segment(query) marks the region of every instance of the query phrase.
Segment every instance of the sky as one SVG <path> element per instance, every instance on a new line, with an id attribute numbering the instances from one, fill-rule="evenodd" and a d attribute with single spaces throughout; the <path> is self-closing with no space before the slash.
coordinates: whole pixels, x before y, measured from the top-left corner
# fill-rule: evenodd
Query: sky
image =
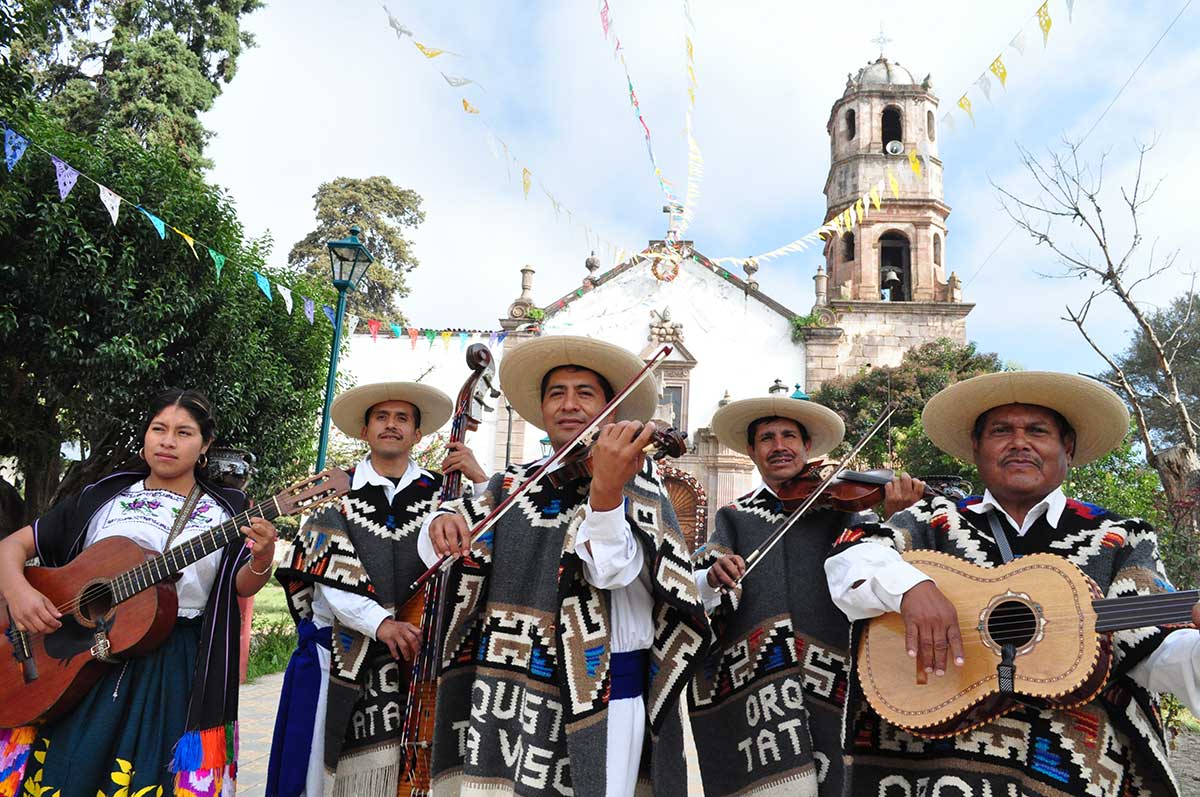
<path id="1" fill-rule="evenodd" d="M 1070 18 L 1065 0 L 1050 0 L 1051 31 L 1045 47 L 1034 17 L 1037 2 L 860 2 L 853 4 L 691 1 L 692 29 L 679 0 L 608 0 L 613 30 L 605 39 L 597 2 L 387 2 L 388 10 L 415 36 L 399 38 L 380 3 L 363 1 L 277 0 L 242 21 L 259 45 L 239 58 L 237 74 L 202 121 L 215 135 L 206 154 L 215 162 L 210 177 L 229 192 L 249 236 L 271 235 L 276 263 L 316 224 L 312 197 L 321 182 L 382 174 L 422 195 L 426 221 L 408 234 L 421 265 L 407 276 L 412 292 L 399 305 L 414 326 L 492 329 L 519 291 L 521 266 L 535 268 L 533 299 L 544 305 L 579 286 L 590 249 L 597 248 L 607 269 L 613 246 L 635 251 L 666 232 L 663 201 L 612 45 L 618 35 L 660 167 L 682 196 L 687 178 L 685 32 L 693 39 L 698 83 L 693 129 L 706 165 L 689 237 L 707 257 L 745 257 L 773 250 L 815 229 L 823 220 L 830 145 L 825 126 L 848 75 L 876 58 L 881 25 L 887 58 L 931 79 L 943 115 L 1000 54 L 1009 70 L 1006 90 L 993 82 L 990 101 L 971 88 L 975 125 L 956 110 L 954 130 L 938 125 L 949 218 L 944 264 L 964 281 L 968 338 L 1018 367 L 1096 373 L 1105 366 L 1062 315 L 1087 297 L 1094 284 L 1069 278 L 1052 253 L 1012 227 L 993 182 L 1028 198 L 1038 195 L 1021 164 L 1021 147 L 1040 157 L 1086 135 L 1080 156 L 1093 167 L 1105 158 L 1100 200 L 1111 239 L 1123 250 L 1133 234 L 1119 189 L 1134 180 L 1140 143 L 1156 143 L 1145 161 L 1144 180 L 1159 187 L 1141 220 L 1142 246 L 1132 259 L 1131 278 L 1147 273 L 1148 255 L 1177 255 L 1174 268 L 1139 286 L 1134 296 L 1145 310 L 1161 306 L 1188 290 L 1194 265 L 1192 193 L 1200 177 L 1200 149 L 1195 124 L 1200 68 L 1200 9 L 1183 0 L 1131 4 L 1076 0 Z M 800 314 L 811 308 L 818 249 L 763 263 L 756 277 L 763 291 Z M 1120 352 L 1131 337 L 1132 317 L 1113 301 L 1101 299 L 1092 307 L 1088 330 L 1107 352 Z M 533 190 L 523 197 L 519 169 L 492 154 L 490 129 L 532 173 Z M 1053 232 L 1067 247 L 1097 257 L 1079 227 L 1057 221 Z M 454 53 L 427 60 L 412 41 Z M 1029 43 L 1023 55 L 1008 44 L 1020 29 Z M 479 82 L 453 89 L 438 72 Z M 1184 7 L 1175 25 L 1134 75 L 1135 69 Z M 556 213 L 542 186 L 573 212 Z M 464 113 L 464 97 L 481 113 Z"/>

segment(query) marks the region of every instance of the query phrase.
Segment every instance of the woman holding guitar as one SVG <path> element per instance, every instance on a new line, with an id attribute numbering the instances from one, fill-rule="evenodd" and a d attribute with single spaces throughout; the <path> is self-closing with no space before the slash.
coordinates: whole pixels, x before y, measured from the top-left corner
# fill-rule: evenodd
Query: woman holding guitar
<path id="1" fill-rule="evenodd" d="M 160 599 L 158 613 L 178 613 L 164 644 L 106 668 L 89 689 L 77 679 L 78 704 L 41 725 L 0 730 L 0 795 L 23 793 L 70 795 L 220 793 L 224 779 L 235 777 L 237 698 L 240 619 L 234 598 L 256 594 L 270 575 L 277 531 L 271 522 L 256 517 L 240 528 L 244 535 L 178 571 L 173 591 L 178 603 Z M 205 483 L 199 476 L 217 429 L 209 400 L 198 391 L 170 389 L 153 398 L 146 418 L 137 467 L 111 474 L 51 508 L 44 516 L 0 542 L 0 589 L 6 606 L 0 606 L 16 658 L 36 639 L 65 666 L 74 660 L 112 660 L 124 615 L 92 611 L 84 601 L 58 605 L 26 580 L 24 564 L 35 556 L 47 568 L 62 568 L 92 546 L 111 547 L 112 537 L 128 538 L 149 551 L 163 551 L 182 541 L 202 550 L 203 537 L 245 509 L 248 501 L 242 492 Z M 26 660 L 17 696 L 37 689 L 37 670 Z M 96 595 L 98 587 L 84 588 L 80 595 Z M 94 624 L 79 620 L 97 616 L 105 618 Z"/>

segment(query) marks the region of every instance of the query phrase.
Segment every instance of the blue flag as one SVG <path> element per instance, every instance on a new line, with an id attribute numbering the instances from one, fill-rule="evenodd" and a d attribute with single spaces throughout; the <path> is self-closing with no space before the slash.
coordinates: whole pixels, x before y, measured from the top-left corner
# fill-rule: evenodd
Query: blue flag
<path id="1" fill-rule="evenodd" d="M 29 144 L 29 140 L 9 128 L 5 128 L 5 158 L 8 171 L 11 172 L 23 155 Z"/>
<path id="2" fill-rule="evenodd" d="M 258 272 L 253 270 L 253 274 L 259 287 L 269 301 L 273 301 L 269 280 Z"/>
<path id="3" fill-rule="evenodd" d="M 153 224 L 161 239 L 165 239 L 165 222 L 139 205 L 137 207 L 150 221 Z"/>

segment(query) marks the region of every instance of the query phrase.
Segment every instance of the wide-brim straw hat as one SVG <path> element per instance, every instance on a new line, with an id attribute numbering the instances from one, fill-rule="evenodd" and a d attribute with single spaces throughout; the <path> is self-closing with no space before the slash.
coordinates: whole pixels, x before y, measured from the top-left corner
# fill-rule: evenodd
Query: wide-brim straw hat
<path id="1" fill-rule="evenodd" d="M 420 430 L 427 434 L 435 432 L 449 420 L 453 411 L 453 401 L 447 394 L 429 385 L 411 382 L 383 382 L 358 386 L 337 396 L 331 408 L 331 419 L 338 429 L 352 438 L 359 438 L 364 425 L 364 416 L 368 409 L 382 402 L 395 400 L 408 402 L 417 407 L 421 414 Z"/>
<path id="2" fill-rule="evenodd" d="M 835 411 L 809 400 L 774 396 L 744 399 L 732 402 L 718 409 L 711 421 L 712 430 L 723 445 L 740 453 L 746 452 L 748 447 L 747 433 L 750 425 L 757 420 L 774 416 L 792 419 L 803 425 L 810 438 L 809 458 L 816 458 L 826 454 L 842 442 L 845 434 L 845 423 Z"/>
<path id="3" fill-rule="evenodd" d="M 1014 403 L 1041 406 L 1057 411 L 1072 425 L 1076 436 L 1072 465 L 1081 466 L 1102 456 L 1121 444 L 1129 429 L 1129 413 L 1124 403 L 1112 390 L 1094 380 L 1073 374 L 1039 371 L 1014 371 L 982 375 L 950 385 L 930 399 L 921 415 L 925 433 L 937 447 L 963 461 L 974 462 L 971 432 L 978 417 L 990 409 Z"/>
<path id="4" fill-rule="evenodd" d="M 542 413 L 541 383 L 546 374 L 558 367 L 576 365 L 598 373 L 606 379 L 614 391 L 619 391 L 645 367 L 645 362 L 635 354 L 618 346 L 590 338 L 564 335 L 548 335 L 523 342 L 504 355 L 499 368 L 499 377 L 502 390 L 513 409 L 529 423 L 545 431 Z M 658 405 L 658 389 L 655 377 L 650 374 L 610 415 L 611 419 L 645 422 L 651 419 Z"/>

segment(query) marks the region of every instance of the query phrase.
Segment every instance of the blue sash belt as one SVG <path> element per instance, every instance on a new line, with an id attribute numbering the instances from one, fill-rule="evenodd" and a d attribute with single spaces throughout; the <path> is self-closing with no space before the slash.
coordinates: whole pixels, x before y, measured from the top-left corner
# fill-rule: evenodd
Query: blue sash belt
<path id="1" fill-rule="evenodd" d="M 298 644 L 289 661 L 284 677 L 269 759 L 266 794 L 276 797 L 295 797 L 305 791 L 309 757 L 311 753 L 315 719 L 321 681 L 327 676 L 321 666 L 317 651 L 318 644 L 327 650 L 331 650 L 331 627 L 317 628 L 312 621 L 305 619 L 297 626 Z"/>
<path id="2" fill-rule="evenodd" d="M 649 668 L 649 649 L 643 649 L 634 651 L 612 654 L 610 660 L 610 700 L 617 700 L 638 697 L 644 694 Z"/>

